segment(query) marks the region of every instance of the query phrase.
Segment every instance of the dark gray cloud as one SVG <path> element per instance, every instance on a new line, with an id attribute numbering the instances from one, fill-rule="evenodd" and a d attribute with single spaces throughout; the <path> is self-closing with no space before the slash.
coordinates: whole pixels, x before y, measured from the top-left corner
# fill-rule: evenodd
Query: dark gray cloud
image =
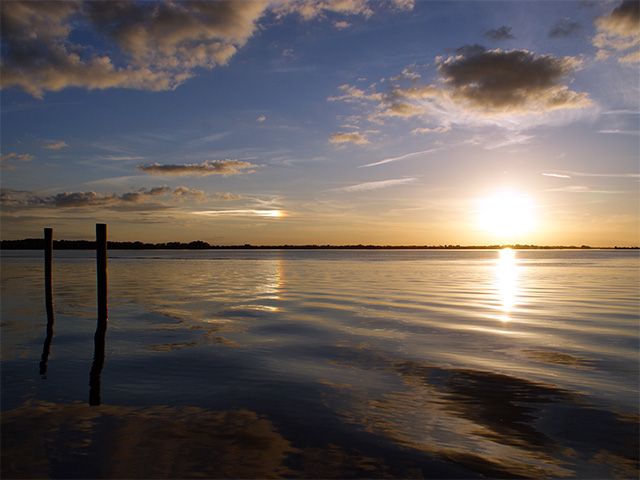
<path id="1" fill-rule="evenodd" d="M 250 173 L 254 170 L 246 170 L 260 167 L 247 161 L 240 161 L 236 159 L 228 159 L 222 161 L 212 160 L 206 161 L 200 164 L 171 164 L 163 165 L 156 163 L 149 165 L 139 165 L 135 168 L 142 172 L 156 175 L 179 176 L 192 175 L 205 176 L 214 174 L 226 176 L 227 175 L 234 175 L 244 173 Z"/>
<path id="2" fill-rule="evenodd" d="M 537 56 L 533 53 L 525 50 L 480 50 L 474 45 L 472 54 L 450 57 L 441 63 L 438 68 L 452 98 L 468 102 L 471 107 L 493 110 L 521 110 L 532 106 L 549 108 L 570 107 L 580 103 L 586 99 L 586 95 L 570 91 L 560 82 L 580 64 L 576 59 L 569 57 L 560 58 L 549 55 Z"/>
<path id="3" fill-rule="evenodd" d="M 500 28 L 494 29 L 485 30 L 483 33 L 483 37 L 487 38 L 488 40 L 496 42 L 497 41 L 514 39 L 516 38 L 511 32 L 513 27 L 501 26 Z"/>
<path id="4" fill-rule="evenodd" d="M 156 197 L 165 195 L 171 191 L 171 188 L 167 186 L 154 187 L 150 190 L 144 190 L 136 192 L 129 192 L 118 195 L 116 194 L 100 194 L 93 191 L 81 192 L 66 192 L 43 198 L 31 197 L 42 205 L 52 206 L 61 208 L 76 207 L 99 206 L 112 206 L 124 203 L 140 203 L 151 197 Z"/>
<path id="5" fill-rule="evenodd" d="M 551 28 L 548 33 L 549 38 L 565 38 L 574 36 L 581 32 L 582 26 L 578 22 L 574 22 L 569 18 L 565 18 L 556 22 Z"/>
<path id="6" fill-rule="evenodd" d="M 183 201 L 187 198 L 197 201 L 204 200 L 233 200 L 242 197 L 228 193 L 217 193 L 212 196 L 208 196 L 202 191 L 180 186 L 173 189 L 166 184 L 148 189 L 142 189 L 133 192 L 100 194 L 94 191 L 64 192 L 48 196 L 43 196 L 34 192 L 4 189 L 0 193 L 0 203 L 4 209 L 11 211 L 32 207 L 75 208 L 98 207 L 119 210 L 144 210 L 174 208 L 174 203 Z"/>
<path id="7" fill-rule="evenodd" d="M 499 123 L 511 128 L 520 124 L 534 125 L 549 120 L 548 114 L 554 110 L 584 108 L 593 105 L 587 94 L 569 90 L 570 74 L 581 66 L 581 60 L 574 57 L 556 57 L 552 55 L 537 55 L 526 50 L 489 50 L 477 43 L 450 50 L 449 56 L 435 58 L 436 70 L 439 78 L 431 83 L 422 83 L 419 78 L 407 78 L 404 84 L 396 77 L 392 77 L 393 83 L 391 89 L 382 94 L 374 84 L 366 92 L 346 85 L 340 87 L 346 94 L 328 99 L 359 103 L 368 108 L 372 101 L 376 101 L 375 109 L 366 116 L 370 122 L 383 123 L 387 117 L 423 117 L 428 128 L 413 131 L 435 131 L 446 132 L 452 124 L 470 124 Z M 331 140 L 354 141 L 359 137 L 351 138 L 339 136 Z"/>

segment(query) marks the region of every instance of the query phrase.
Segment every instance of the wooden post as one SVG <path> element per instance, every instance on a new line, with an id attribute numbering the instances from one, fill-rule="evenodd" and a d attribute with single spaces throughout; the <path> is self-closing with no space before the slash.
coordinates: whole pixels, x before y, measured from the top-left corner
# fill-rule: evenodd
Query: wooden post
<path id="1" fill-rule="evenodd" d="M 98 309 L 98 323 L 104 323 L 106 329 L 107 315 L 108 317 L 107 304 L 107 235 L 106 224 L 96 224 L 96 248 L 97 270 L 97 287 Z"/>
<path id="2" fill-rule="evenodd" d="M 96 248 L 97 270 L 97 288 L 98 310 L 98 319 L 96 332 L 94 338 L 94 357 L 90 374 L 90 382 L 89 405 L 94 406 L 101 404 L 101 373 L 103 368 L 105 356 L 105 338 L 106 334 L 108 313 L 107 308 L 107 237 L 106 224 L 96 224 Z"/>
<path id="3" fill-rule="evenodd" d="M 48 319 L 53 317 L 52 283 L 52 261 L 53 239 L 52 228 L 44 228 L 44 250 L 45 262 L 44 266 L 45 278 L 45 299 L 47 315 Z"/>

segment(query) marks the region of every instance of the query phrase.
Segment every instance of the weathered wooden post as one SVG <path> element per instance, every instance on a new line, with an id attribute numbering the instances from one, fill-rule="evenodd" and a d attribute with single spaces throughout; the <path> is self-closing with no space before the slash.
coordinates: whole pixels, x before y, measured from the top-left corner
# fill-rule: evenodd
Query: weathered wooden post
<path id="1" fill-rule="evenodd" d="M 106 224 L 96 224 L 96 248 L 97 270 L 97 287 L 98 309 L 98 323 L 104 322 L 106 327 L 107 318 L 108 314 L 107 309 L 107 233 Z"/>
<path id="2" fill-rule="evenodd" d="M 107 306 L 107 239 L 106 224 L 96 224 L 96 248 L 97 270 L 97 288 L 98 310 L 98 319 L 96 332 L 94 338 L 94 356 L 92 366 L 90 373 L 90 382 L 89 405 L 94 406 L 101 405 L 101 373 L 104 365 L 105 353 L 105 338 L 106 334 L 108 313 Z"/>
<path id="3" fill-rule="evenodd" d="M 44 266 L 45 278 L 45 299 L 47 315 L 48 319 L 53 317 L 52 283 L 52 261 L 53 239 L 52 228 L 44 228 L 44 250 L 45 262 Z"/>

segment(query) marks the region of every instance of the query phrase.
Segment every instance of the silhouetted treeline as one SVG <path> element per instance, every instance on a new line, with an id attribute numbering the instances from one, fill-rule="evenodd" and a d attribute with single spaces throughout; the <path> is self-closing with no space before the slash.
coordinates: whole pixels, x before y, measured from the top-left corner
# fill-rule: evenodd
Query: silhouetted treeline
<path id="1" fill-rule="evenodd" d="M 401 246 L 379 245 L 318 245 L 314 244 L 304 245 L 253 245 L 249 244 L 237 245 L 212 245 L 203 241 L 193 241 L 188 243 L 174 242 L 163 243 L 123 242 L 108 241 L 107 248 L 113 250 L 143 250 L 166 249 L 182 249 L 186 250 L 203 249 L 394 249 L 398 250 L 405 249 L 497 249 L 505 248 L 522 249 L 589 249 L 593 247 L 585 245 L 579 246 L 545 246 L 516 244 L 512 245 L 483 245 L 474 246 L 452 245 L 411 245 Z M 43 249 L 45 241 L 41 238 L 32 238 L 17 240 L 4 240 L 0 242 L 0 248 L 8 250 L 34 250 Z M 59 250 L 92 250 L 96 248 L 94 241 L 82 240 L 53 240 L 53 248 Z M 638 249 L 638 247 L 617 247 L 613 249 Z"/>
<path id="2" fill-rule="evenodd" d="M 131 242 L 125 242 L 107 241 L 107 248 L 117 250 L 166 249 L 205 249 L 216 248 L 203 241 L 195 241 L 188 243 L 173 242 L 165 243 L 144 243 L 139 241 Z M 10 250 L 42 249 L 44 245 L 44 240 L 39 238 L 32 239 L 12 240 L 3 240 L 0 244 L 0 248 Z M 60 250 L 91 250 L 96 248 L 95 241 L 81 240 L 53 240 L 53 248 Z"/>

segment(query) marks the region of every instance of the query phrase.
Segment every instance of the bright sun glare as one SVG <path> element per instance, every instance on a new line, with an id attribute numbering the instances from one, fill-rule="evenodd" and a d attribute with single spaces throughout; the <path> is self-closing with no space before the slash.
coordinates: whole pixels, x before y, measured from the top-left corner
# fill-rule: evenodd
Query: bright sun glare
<path id="1" fill-rule="evenodd" d="M 507 237 L 529 232 L 533 228 L 534 222 L 533 204 L 530 198 L 524 195 L 509 191 L 503 191 L 492 196 L 479 200 L 478 220 L 482 228 L 491 233 L 503 237 Z"/>

